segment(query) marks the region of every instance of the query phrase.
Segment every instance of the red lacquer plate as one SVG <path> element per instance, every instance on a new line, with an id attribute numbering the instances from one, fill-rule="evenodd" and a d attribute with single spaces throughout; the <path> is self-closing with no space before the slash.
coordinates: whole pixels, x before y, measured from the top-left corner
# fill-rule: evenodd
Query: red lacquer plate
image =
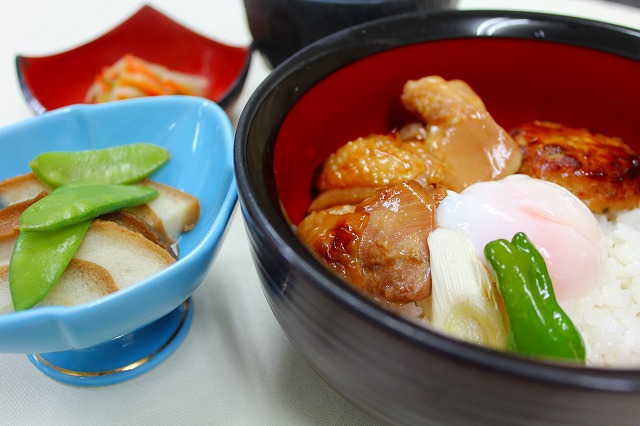
<path id="1" fill-rule="evenodd" d="M 113 64 L 125 54 L 130 53 L 147 61 L 160 64 L 172 70 L 204 76 L 209 79 L 208 98 L 228 111 L 240 93 L 248 72 L 251 58 L 251 48 L 230 46 L 205 37 L 179 24 L 150 6 L 146 5 L 115 28 L 94 40 L 71 50 L 49 56 L 39 57 L 16 56 L 17 71 L 22 91 L 31 109 L 37 114 L 69 105 L 83 103 L 87 91 L 102 68 Z"/>

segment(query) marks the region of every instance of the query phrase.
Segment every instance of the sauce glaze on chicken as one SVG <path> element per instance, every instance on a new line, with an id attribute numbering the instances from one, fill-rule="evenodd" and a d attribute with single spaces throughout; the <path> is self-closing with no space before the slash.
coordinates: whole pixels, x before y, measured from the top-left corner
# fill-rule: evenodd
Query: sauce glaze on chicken
<path id="1" fill-rule="evenodd" d="M 313 252 L 340 276 L 375 299 L 392 306 L 425 300 L 431 293 L 431 275 L 427 239 L 430 232 L 437 228 L 435 211 L 449 191 L 459 192 L 478 182 L 495 181 L 519 173 L 564 185 L 596 213 L 637 207 L 640 190 L 639 172 L 640 157 L 619 139 L 607 137 L 580 129 L 570 129 L 557 124 L 535 122 L 527 123 L 509 133 L 495 122 L 479 97 L 468 84 L 459 80 L 447 81 L 437 75 L 405 83 L 401 97 L 402 105 L 416 117 L 416 121 L 386 135 L 367 135 L 346 143 L 331 155 L 318 170 L 313 190 L 318 195 L 311 203 L 307 217 L 298 225 L 299 236 Z"/>
<path id="2" fill-rule="evenodd" d="M 583 128 L 577 129 L 564 126 L 560 124 L 547 121 L 531 121 L 513 129 L 511 133 L 518 144 L 522 147 L 523 155 L 522 165 L 519 172 L 537 178 L 553 182 L 565 187 L 577 196 L 595 213 L 612 213 L 617 211 L 637 208 L 640 204 L 640 156 L 619 138 L 611 137 Z"/>

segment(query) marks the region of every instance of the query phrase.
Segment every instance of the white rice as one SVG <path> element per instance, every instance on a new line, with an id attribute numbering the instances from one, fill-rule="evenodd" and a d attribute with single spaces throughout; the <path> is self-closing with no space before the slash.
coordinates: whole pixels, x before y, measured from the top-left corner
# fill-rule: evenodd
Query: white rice
<path id="1" fill-rule="evenodd" d="M 604 233 L 608 252 L 608 261 L 600 287 L 585 298 L 563 303 L 562 307 L 580 331 L 584 340 L 587 352 L 587 365 L 598 367 L 640 367 L 640 209 L 619 214 L 616 220 L 608 220 L 603 216 L 597 217 Z"/>

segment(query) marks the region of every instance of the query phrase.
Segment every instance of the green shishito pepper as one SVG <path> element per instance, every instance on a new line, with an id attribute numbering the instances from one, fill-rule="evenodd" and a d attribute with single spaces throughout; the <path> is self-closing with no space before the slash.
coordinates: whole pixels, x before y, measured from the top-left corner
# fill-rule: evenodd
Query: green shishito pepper
<path id="1" fill-rule="evenodd" d="M 503 300 L 509 323 L 507 350 L 526 355 L 556 360 L 572 361 L 585 364 L 585 347 L 579 332 L 557 302 L 545 262 L 543 258 L 524 233 L 520 232 L 515 235 L 511 242 L 503 239 L 492 241 L 485 246 L 484 253 L 491 269 L 497 280 L 498 289 Z"/>

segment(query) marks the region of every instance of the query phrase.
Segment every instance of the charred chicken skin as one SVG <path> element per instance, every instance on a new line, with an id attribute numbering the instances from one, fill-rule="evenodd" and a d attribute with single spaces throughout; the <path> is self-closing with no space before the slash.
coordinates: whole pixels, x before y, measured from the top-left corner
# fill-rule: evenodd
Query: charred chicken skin
<path id="1" fill-rule="evenodd" d="M 423 142 L 410 141 L 404 142 L 399 133 L 393 132 L 386 135 L 378 135 L 374 134 L 348 142 L 329 156 L 320 169 L 315 182 L 315 188 L 319 194 L 309 207 L 309 211 L 317 211 L 337 205 L 348 204 L 354 205 L 374 194 L 376 190 L 408 180 L 415 180 L 424 185 L 439 183 L 443 177 L 443 167 L 431 157 Z"/>
<path id="2" fill-rule="evenodd" d="M 427 237 L 436 226 L 435 215 L 436 207 L 446 194 L 444 188 L 431 186 L 426 188 L 414 181 L 405 181 L 379 190 L 355 206 L 336 207 L 310 213 L 298 226 L 299 235 L 306 245 L 334 271 L 355 286 L 379 300 L 400 304 L 421 300 L 431 294 L 431 279 Z"/>

